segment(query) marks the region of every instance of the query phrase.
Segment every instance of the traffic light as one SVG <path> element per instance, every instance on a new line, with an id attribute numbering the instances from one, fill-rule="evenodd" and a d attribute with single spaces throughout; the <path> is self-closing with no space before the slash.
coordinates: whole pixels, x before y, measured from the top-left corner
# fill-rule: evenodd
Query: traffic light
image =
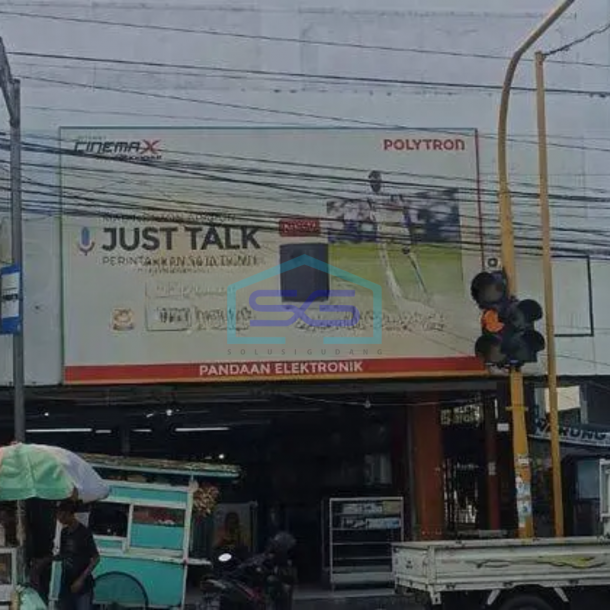
<path id="1" fill-rule="evenodd" d="M 502 271 L 495 272 L 482 272 L 476 275 L 471 284 L 471 295 L 481 311 L 481 322 L 482 334 L 475 343 L 475 354 L 487 364 L 501 368 L 508 367 L 520 368 L 523 364 L 537 361 L 538 353 L 545 349 L 545 340 L 541 333 L 535 330 L 534 324 L 544 316 L 539 302 L 529 299 L 521 301 L 509 294 L 506 278 Z"/>

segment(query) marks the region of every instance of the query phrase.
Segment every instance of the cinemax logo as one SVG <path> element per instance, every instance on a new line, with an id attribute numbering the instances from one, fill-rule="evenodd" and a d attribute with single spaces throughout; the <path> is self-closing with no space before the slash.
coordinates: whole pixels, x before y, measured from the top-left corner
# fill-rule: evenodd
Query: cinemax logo
<path id="1" fill-rule="evenodd" d="M 82 155 L 103 156 L 122 159 L 143 160 L 157 160 L 162 158 L 159 139 L 121 140 L 79 139 L 74 144 L 74 152 Z"/>

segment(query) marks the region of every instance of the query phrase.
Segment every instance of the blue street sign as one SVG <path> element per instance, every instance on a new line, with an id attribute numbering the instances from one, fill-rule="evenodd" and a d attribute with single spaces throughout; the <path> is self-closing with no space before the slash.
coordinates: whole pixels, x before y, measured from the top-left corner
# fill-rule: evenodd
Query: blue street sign
<path id="1" fill-rule="evenodd" d="M 22 275 L 20 266 L 16 265 L 12 265 L 0 268 L 0 333 L 5 334 L 17 334 L 21 332 L 22 322 Z"/>

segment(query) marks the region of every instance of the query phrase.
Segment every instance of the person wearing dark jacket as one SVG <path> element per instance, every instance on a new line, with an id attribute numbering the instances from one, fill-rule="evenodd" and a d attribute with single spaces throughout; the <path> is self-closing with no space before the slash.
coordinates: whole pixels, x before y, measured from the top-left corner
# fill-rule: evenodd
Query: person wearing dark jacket
<path id="1" fill-rule="evenodd" d="M 57 514 L 57 519 L 63 527 L 61 533 L 59 554 L 48 558 L 39 563 L 39 567 L 52 561 L 61 561 L 61 580 L 59 596 L 59 606 L 61 610 L 91 610 L 93 603 L 94 580 L 93 573 L 100 560 L 99 554 L 92 534 L 89 529 L 79 522 L 76 516 L 77 506 L 75 502 L 69 501 L 63 501 L 58 505 Z"/>

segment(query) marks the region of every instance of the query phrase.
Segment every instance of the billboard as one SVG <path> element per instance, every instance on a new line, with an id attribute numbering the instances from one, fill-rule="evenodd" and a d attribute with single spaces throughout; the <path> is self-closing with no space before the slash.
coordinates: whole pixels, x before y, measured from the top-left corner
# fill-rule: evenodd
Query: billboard
<path id="1" fill-rule="evenodd" d="M 478 185 L 477 137 L 475 131 L 286 128 L 180 129 L 65 128 L 61 131 L 64 375 L 66 383 L 81 384 L 439 376 L 482 374 L 482 367 L 471 355 L 479 331 L 477 313 L 469 295 L 469 281 L 481 267 L 480 203 Z"/>

